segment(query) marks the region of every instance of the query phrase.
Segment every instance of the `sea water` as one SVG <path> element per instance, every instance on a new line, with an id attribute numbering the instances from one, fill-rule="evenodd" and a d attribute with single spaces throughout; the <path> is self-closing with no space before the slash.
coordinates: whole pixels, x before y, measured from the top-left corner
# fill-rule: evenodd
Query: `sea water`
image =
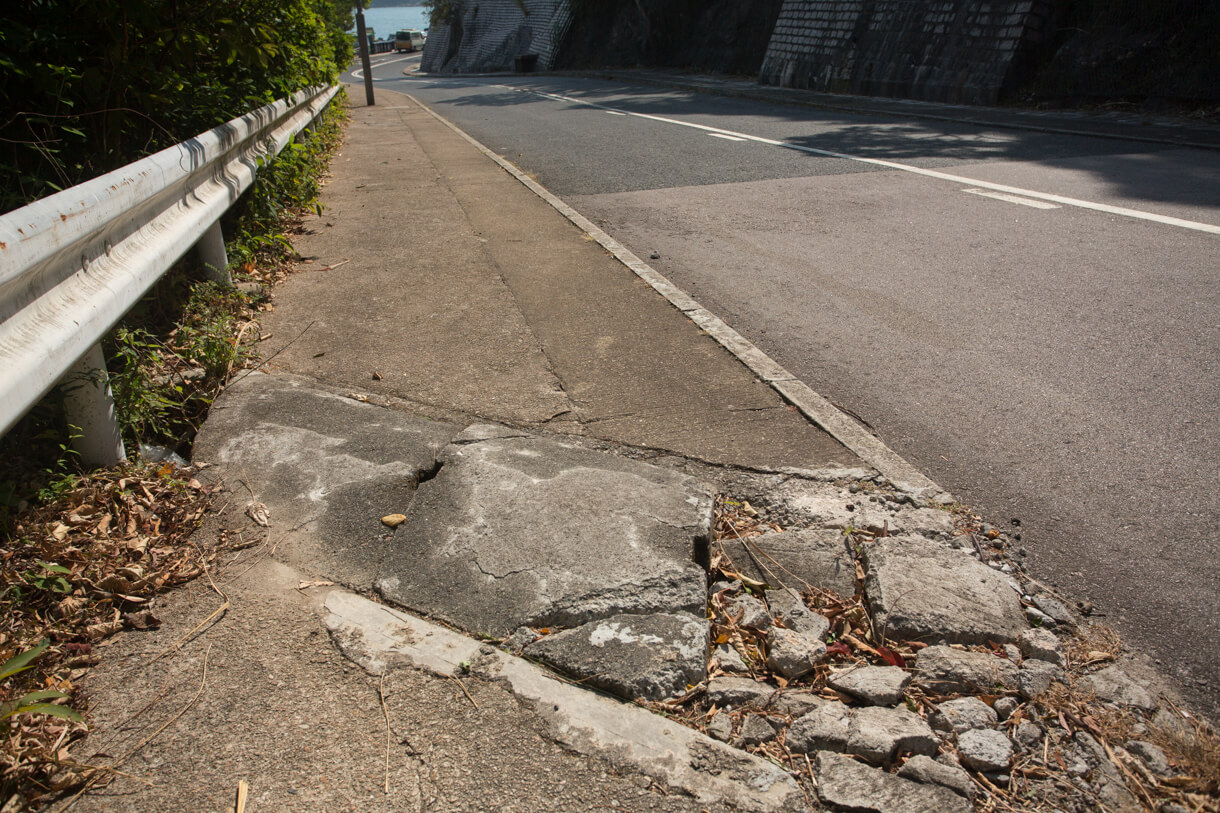
<path id="1" fill-rule="evenodd" d="M 364 14 L 366 27 L 374 32 L 376 39 L 381 40 L 392 38 L 397 30 L 406 29 L 426 30 L 429 26 L 428 9 L 422 6 L 381 6 L 365 9 Z"/>

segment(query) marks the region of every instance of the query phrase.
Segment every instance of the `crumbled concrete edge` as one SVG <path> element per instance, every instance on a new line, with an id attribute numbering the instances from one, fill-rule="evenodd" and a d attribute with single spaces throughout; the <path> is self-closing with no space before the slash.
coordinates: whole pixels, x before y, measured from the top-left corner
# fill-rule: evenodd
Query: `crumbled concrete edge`
<path id="1" fill-rule="evenodd" d="M 605 758 L 617 766 L 633 768 L 706 804 L 724 802 L 749 811 L 779 811 L 797 808 L 804 797 L 794 779 L 781 768 L 637 706 L 617 701 L 559 680 L 540 667 L 451 630 L 430 623 L 343 590 L 332 590 L 326 597 L 324 623 L 343 655 L 374 675 L 396 668 L 416 668 L 444 677 L 454 677 L 468 671 L 485 678 L 502 681 L 521 700 L 533 706 L 557 742 L 584 754 Z"/>

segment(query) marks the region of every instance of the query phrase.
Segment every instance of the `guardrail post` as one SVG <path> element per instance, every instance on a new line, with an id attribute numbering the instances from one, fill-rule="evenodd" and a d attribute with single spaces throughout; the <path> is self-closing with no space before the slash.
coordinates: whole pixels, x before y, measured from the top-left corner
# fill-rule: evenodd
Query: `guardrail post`
<path id="1" fill-rule="evenodd" d="M 220 222 L 216 221 L 208 228 L 196 244 L 198 255 L 206 270 L 209 278 L 225 286 L 233 286 L 232 278 L 228 268 L 228 262 Z"/>
<path id="2" fill-rule="evenodd" d="M 96 344 L 66 373 L 65 380 L 68 384 L 65 406 L 68 423 L 80 430 L 80 436 L 72 438 L 71 444 L 85 465 L 106 467 L 127 461 L 103 353 L 100 344 Z"/>

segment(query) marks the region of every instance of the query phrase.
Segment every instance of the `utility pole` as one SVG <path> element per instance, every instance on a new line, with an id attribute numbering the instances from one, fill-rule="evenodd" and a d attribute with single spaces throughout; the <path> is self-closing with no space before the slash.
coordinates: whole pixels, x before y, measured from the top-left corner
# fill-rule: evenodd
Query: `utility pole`
<path id="1" fill-rule="evenodd" d="M 363 72 L 366 95 L 366 102 L 368 106 L 375 106 L 372 75 L 371 70 L 368 41 L 363 10 L 363 0 L 357 0 L 356 5 L 357 37 Z"/>

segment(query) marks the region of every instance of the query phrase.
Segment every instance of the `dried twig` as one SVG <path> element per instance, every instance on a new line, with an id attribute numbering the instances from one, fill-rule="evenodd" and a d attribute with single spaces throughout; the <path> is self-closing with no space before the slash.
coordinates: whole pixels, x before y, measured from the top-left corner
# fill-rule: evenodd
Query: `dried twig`
<path id="1" fill-rule="evenodd" d="M 460 687 L 462 691 L 474 706 L 476 709 L 480 709 L 479 705 L 469 693 L 461 680 L 455 676 L 450 675 L 450 679 L 454 681 Z"/>
<path id="2" fill-rule="evenodd" d="M 391 732 L 387 706 L 385 698 L 384 687 L 385 671 L 381 672 L 378 687 L 378 694 L 386 729 L 385 742 L 385 763 L 384 786 L 384 792 L 387 796 L 390 791 L 389 785 L 390 769 Z"/>

